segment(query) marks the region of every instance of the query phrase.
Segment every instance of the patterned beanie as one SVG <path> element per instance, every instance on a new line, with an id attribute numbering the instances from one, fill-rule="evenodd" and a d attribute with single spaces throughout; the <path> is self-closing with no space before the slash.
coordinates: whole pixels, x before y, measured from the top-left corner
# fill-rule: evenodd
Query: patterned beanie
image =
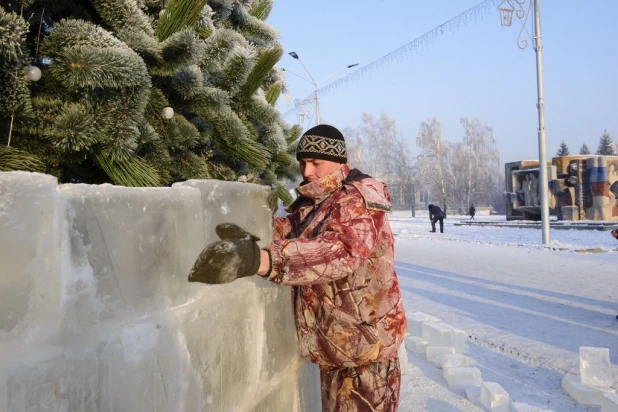
<path id="1" fill-rule="evenodd" d="M 347 163 L 347 155 L 345 141 L 341 132 L 333 126 L 323 124 L 314 127 L 306 131 L 301 138 L 297 149 L 296 158 L 300 160 L 305 158 L 320 159 L 341 163 Z"/>

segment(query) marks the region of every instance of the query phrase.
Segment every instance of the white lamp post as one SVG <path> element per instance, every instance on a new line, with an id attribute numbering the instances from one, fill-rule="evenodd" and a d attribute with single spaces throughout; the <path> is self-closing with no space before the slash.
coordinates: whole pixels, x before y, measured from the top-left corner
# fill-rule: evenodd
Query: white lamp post
<path id="1" fill-rule="evenodd" d="M 283 69 L 282 70 L 290 73 L 310 83 L 314 86 L 314 97 L 310 99 L 295 100 L 295 104 L 299 112 L 298 117 L 302 122 L 304 118 L 303 107 L 312 102 L 314 106 L 314 114 L 316 122 L 316 125 L 320 123 L 319 110 L 319 89 L 318 85 L 341 71 L 347 69 L 357 66 L 358 63 L 347 65 L 337 70 L 318 82 L 315 81 L 315 80 L 306 67 L 300 59 L 297 53 L 290 51 L 289 55 L 295 59 L 298 60 L 309 77 L 308 79 L 289 70 Z M 302 117 L 300 113 L 303 113 Z"/>
<path id="2" fill-rule="evenodd" d="M 542 66 L 542 46 L 540 16 L 540 0 L 503 0 L 498 8 L 500 13 L 501 24 L 504 26 L 510 26 L 512 22 L 513 11 L 522 24 L 522 28 L 518 37 L 518 46 L 522 49 L 527 48 L 528 41 L 521 38 L 525 30 L 528 35 L 527 26 L 527 22 L 531 9 L 534 15 L 533 26 L 533 33 L 534 49 L 536 53 L 537 88 L 538 100 L 537 104 L 538 112 L 538 136 L 539 158 L 540 184 L 541 204 L 542 238 L 543 244 L 550 244 L 549 221 L 548 184 L 548 177 L 546 161 L 546 137 L 544 113 L 543 71 Z"/>

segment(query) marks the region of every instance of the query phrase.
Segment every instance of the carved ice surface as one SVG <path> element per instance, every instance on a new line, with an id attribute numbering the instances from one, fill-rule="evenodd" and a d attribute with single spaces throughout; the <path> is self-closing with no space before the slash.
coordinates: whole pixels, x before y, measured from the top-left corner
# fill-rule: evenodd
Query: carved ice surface
<path id="1" fill-rule="evenodd" d="M 433 363 L 437 363 L 442 356 L 455 353 L 453 347 L 449 346 L 430 346 L 432 345 L 426 347 L 426 354 L 427 360 Z"/>
<path id="2" fill-rule="evenodd" d="M 407 331 L 413 336 L 422 337 L 422 327 L 423 323 L 428 322 L 439 322 L 440 320 L 439 318 L 429 315 L 423 312 L 415 312 L 411 314 L 406 314 L 407 322 Z"/>
<path id="3" fill-rule="evenodd" d="M 210 181 L 191 181 L 168 188 L 130 188 L 108 185 L 58 185 L 53 177 L 31 173 L 0 173 L 0 365 L 0 412 L 35 411 L 155 411 L 310 410 L 310 405 L 319 405 L 319 370 L 299 357 L 294 324 L 289 302 L 290 290 L 254 276 L 225 285 L 210 286 L 187 282 L 188 272 L 205 245 L 216 240 L 215 225 L 230 220 L 268 242 L 271 233 L 270 212 L 266 204 L 267 189 L 256 185 Z"/>
<path id="4" fill-rule="evenodd" d="M 473 359 L 463 355 L 455 353 L 456 354 L 448 354 L 441 357 L 438 361 L 436 365 L 438 368 L 467 367 L 475 366 L 477 363 Z"/>
<path id="5" fill-rule="evenodd" d="M 483 382 L 481 385 L 481 403 L 485 409 L 491 412 L 509 412 L 509 404 L 510 398 L 508 393 L 502 387 L 502 386 L 495 382 Z"/>
<path id="6" fill-rule="evenodd" d="M 573 375 L 565 375 L 562 381 L 562 385 L 566 392 L 579 403 L 583 405 L 593 405 L 600 406 L 604 394 L 612 391 L 608 389 L 597 387 L 582 384 L 579 376 Z"/>
<path id="7" fill-rule="evenodd" d="M 5 353 L 11 348 L 18 348 L 33 340 L 44 339 L 54 334 L 58 326 L 58 302 L 61 292 L 61 260 L 60 247 L 62 230 L 63 206 L 56 179 L 52 176 L 26 172 L 2 173 L 0 180 L 0 366 L 2 358 L 3 348 Z"/>
<path id="8" fill-rule="evenodd" d="M 601 401 L 601 412 L 618 412 L 618 394 L 614 393 L 605 393 L 602 398 Z"/>
<path id="9" fill-rule="evenodd" d="M 465 349 L 465 343 L 466 335 L 465 331 L 458 329 L 442 323 L 432 322 L 423 322 L 421 330 L 422 330 L 422 338 L 428 341 L 430 345 L 437 346 L 452 346 L 455 348 L 455 352 L 462 354 Z"/>
<path id="10" fill-rule="evenodd" d="M 610 388 L 613 383 L 611 371 L 611 366 L 609 352 L 609 348 L 585 347 L 580 347 L 580 369 L 581 383 L 585 385 L 597 386 L 604 388 Z"/>
<path id="11" fill-rule="evenodd" d="M 477 387 L 481 385 L 482 381 L 481 373 L 479 369 L 475 367 L 446 367 L 443 371 L 443 376 L 450 387 L 464 387 L 475 386 Z"/>
<path id="12" fill-rule="evenodd" d="M 406 336 L 405 343 L 406 349 L 418 354 L 426 354 L 426 350 L 428 345 L 428 342 L 420 337 L 416 336 Z"/>

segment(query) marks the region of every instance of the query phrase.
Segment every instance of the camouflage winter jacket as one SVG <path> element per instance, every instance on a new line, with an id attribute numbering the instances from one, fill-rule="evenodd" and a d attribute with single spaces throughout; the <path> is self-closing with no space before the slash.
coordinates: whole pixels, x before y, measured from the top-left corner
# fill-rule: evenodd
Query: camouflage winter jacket
<path id="1" fill-rule="evenodd" d="M 389 196 L 385 185 L 345 165 L 342 168 L 317 181 L 298 186 L 299 197 L 287 210 L 290 214 L 285 218 L 274 219 L 274 241 L 266 248 L 271 256 L 271 271 L 265 276 L 273 282 L 293 286 L 292 298 L 301 353 L 306 359 L 319 365 L 321 370 L 328 371 L 389 359 L 395 356 L 406 332 L 406 319 L 394 266 L 394 240 L 386 213 L 390 208 Z"/>

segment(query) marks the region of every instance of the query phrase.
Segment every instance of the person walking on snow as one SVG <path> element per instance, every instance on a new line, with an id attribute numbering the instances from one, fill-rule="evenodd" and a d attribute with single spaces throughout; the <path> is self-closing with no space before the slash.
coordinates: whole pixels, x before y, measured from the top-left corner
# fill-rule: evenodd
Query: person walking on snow
<path id="1" fill-rule="evenodd" d="M 319 125 L 305 132 L 300 139 L 296 155 L 304 181 L 297 187 L 298 198 L 286 208 L 287 218 L 273 218 L 273 242 L 260 250 L 257 238 L 232 223 L 218 225 L 216 231 L 222 240 L 209 245 L 201 254 L 189 276 L 189 281 L 213 284 L 230 282 L 237 278 L 256 274 L 266 280 L 292 287 L 292 300 L 298 339 L 302 356 L 320 367 L 322 411 L 373 411 L 394 412 L 398 408 L 401 373 L 397 355 L 406 333 L 406 319 L 394 266 L 394 240 L 387 215 L 391 211 L 390 198 L 386 185 L 359 171 L 348 168 L 345 141 L 340 131 L 330 125 Z"/>
<path id="2" fill-rule="evenodd" d="M 440 225 L 440 233 L 443 233 L 443 226 L 444 214 L 442 210 L 438 206 L 431 204 L 428 207 L 429 213 L 429 217 L 431 224 L 432 229 L 431 232 L 435 232 L 436 230 L 435 224 L 439 221 Z"/>
<path id="3" fill-rule="evenodd" d="M 474 219 L 475 213 L 475 208 L 473 204 L 471 204 L 469 210 L 470 219 Z"/>

